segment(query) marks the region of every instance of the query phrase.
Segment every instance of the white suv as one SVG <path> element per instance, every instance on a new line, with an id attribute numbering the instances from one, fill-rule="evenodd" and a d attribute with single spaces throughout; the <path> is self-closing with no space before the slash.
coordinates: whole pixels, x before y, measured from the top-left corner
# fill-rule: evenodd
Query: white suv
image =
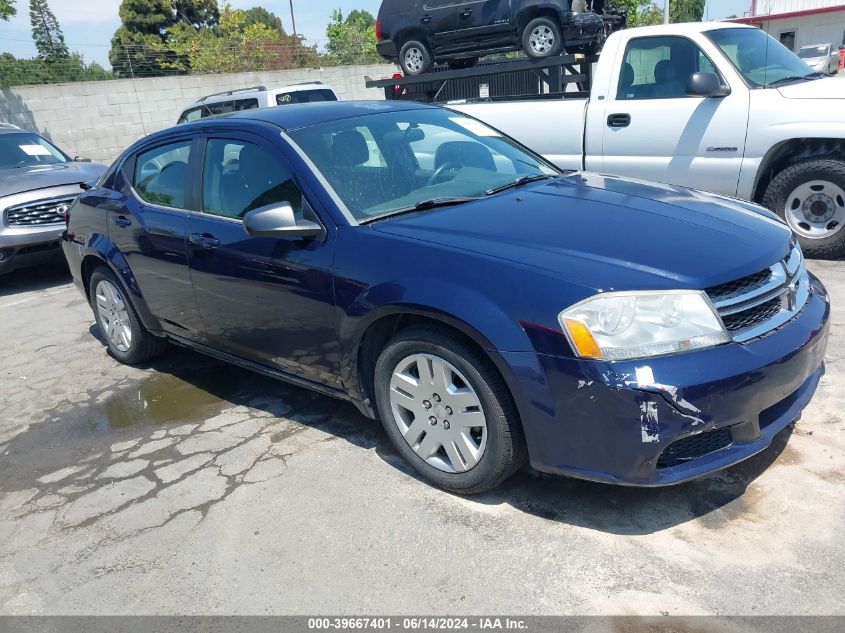
<path id="1" fill-rule="evenodd" d="M 259 86 L 233 90 L 217 93 L 200 98 L 183 111 L 176 123 L 182 123 L 214 115 L 250 109 L 272 107 L 280 105 L 339 100 L 333 88 L 318 81 L 271 88 Z"/>

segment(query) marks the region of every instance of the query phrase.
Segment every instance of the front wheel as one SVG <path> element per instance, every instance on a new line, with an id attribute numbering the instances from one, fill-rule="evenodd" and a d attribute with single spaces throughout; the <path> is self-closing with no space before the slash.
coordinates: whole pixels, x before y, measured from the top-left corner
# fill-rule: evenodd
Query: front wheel
<path id="1" fill-rule="evenodd" d="M 430 52 L 425 44 L 417 40 L 409 40 L 403 44 L 400 50 L 399 59 L 400 66 L 406 76 L 416 76 L 429 71 L 432 65 L 432 60 Z"/>
<path id="2" fill-rule="evenodd" d="M 148 360 L 162 353 L 166 347 L 165 339 L 157 337 L 148 332 L 139 319 L 121 284 L 113 273 L 102 266 L 94 271 L 89 282 L 90 301 L 99 330 L 105 338 L 110 352 L 116 359 L 125 364 L 137 364 Z"/>
<path id="3" fill-rule="evenodd" d="M 540 17 L 532 20 L 526 25 L 522 35 L 522 47 L 527 56 L 534 58 L 544 58 L 553 56 L 559 53 L 563 46 L 563 39 L 560 27 L 556 20 L 546 17 Z"/>
<path id="4" fill-rule="evenodd" d="M 803 160 L 788 167 L 774 176 L 766 189 L 762 204 L 784 219 L 797 237 L 808 257 L 835 259 L 845 255 L 845 161 L 830 159 Z"/>
<path id="5" fill-rule="evenodd" d="M 423 477 L 439 487 L 461 494 L 480 493 L 496 487 L 522 465 L 526 453 L 522 429 L 504 382 L 488 358 L 453 334 L 435 327 L 417 326 L 402 331 L 387 344 L 376 364 L 374 386 L 378 411 L 387 435 L 403 458 Z"/>

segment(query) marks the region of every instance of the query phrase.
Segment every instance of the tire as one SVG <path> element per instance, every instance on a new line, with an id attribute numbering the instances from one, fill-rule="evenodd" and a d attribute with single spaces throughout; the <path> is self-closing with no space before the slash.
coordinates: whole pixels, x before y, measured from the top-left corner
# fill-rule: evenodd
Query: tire
<path id="1" fill-rule="evenodd" d="M 464 58 L 460 59 L 447 60 L 448 68 L 456 70 L 461 69 L 465 69 L 473 67 L 477 64 L 479 58 Z"/>
<path id="2" fill-rule="evenodd" d="M 530 21 L 523 31 L 521 40 L 523 51 L 531 58 L 546 58 L 559 54 L 563 47 L 563 37 L 558 21 L 548 17 L 539 17 Z"/>
<path id="3" fill-rule="evenodd" d="M 431 69 L 432 63 L 432 59 L 431 54 L 426 45 L 420 41 L 411 39 L 405 42 L 400 49 L 399 60 L 399 64 L 406 76 L 415 76 L 426 73 Z"/>
<path id="4" fill-rule="evenodd" d="M 845 161 L 830 159 L 808 159 L 787 167 L 773 177 L 766 189 L 762 201 L 764 205 L 785 220 L 797 237 L 805 253 L 813 258 L 833 259 L 845 256 Z"/>
<path id="5" fill-rule="evenodd" d="M 89 281 L 89 293 L 91 306 L 99 329 L 106 341 L 111 355 L 122 363 L 132 365 L 142 363 L 163 353 L 167 346 L 166 339 L 155 336 L 148 332 L 141 322 L 122 284 L 110 269 L 99 267 L 93 272 Z M 116 325 L 110 330 L 109 315 L 115 317 Z M 121 331 L 125 334 L 129 336 L 120 336 Z"/>
<path id="6" fill-rule="evenodd" d="M 524 435 L 509 393 L 502 379 L 488 358 L 451 333 L 434 326 L 412 326 L 400 332 L 388 342 L 375 365 L 374 388 L 379 416 L 388 436 L 402 457 L 426 480 L 439 487 L 460 494 L 477 494 L 494 488 L 515 472 L 524 462 L 526 455 Z M 439 381 L 428 378 L 439 375 Z"/>

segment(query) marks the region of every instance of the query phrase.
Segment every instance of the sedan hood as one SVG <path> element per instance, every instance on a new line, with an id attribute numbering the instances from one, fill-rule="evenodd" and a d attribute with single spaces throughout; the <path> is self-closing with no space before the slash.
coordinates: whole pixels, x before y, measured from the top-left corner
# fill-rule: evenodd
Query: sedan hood
<path id="1" fill-rule="evenodd" d="M 704 288 L 757 272 L 786 256 L 791 238 L 789 228 L 767 211 L 749 203 L 673 186 L 585 173 L 577 173 L 461 205 L 387 219 L 371 225 L 375 230 L 453 247 L 552 271 L 581 285 L 598 290 L 682 288 Z"/>
<path id="2" fill-rule="evenodd" d="M 824 77 L 824 78 L 808 81 L 800 81 L 778 88 L 778 90 L 783 97 L 791 99 L 845 99 L 845 81 L 835 77 Z"/>
<path id="3" fill-rule="evenodd" d="M 103 165 L 95 163 L 69 162 L 50 165 L 0 169 L 0 197 L 6 196 L 33 190 L 85 182 L 98 179 L 107 168 Z"/>

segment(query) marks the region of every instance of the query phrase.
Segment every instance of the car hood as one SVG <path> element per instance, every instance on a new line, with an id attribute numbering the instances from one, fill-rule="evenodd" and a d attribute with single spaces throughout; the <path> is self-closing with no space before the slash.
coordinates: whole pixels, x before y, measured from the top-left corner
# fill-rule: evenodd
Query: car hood
<path id="1" fill-rule="evenodd" d="M 783 97 L 791 99 L 845 99 L 845 81 L 839 78 L 833 77 L 824 77 L 824 78 L 808 81 L 801 81 L 778 88 L 778 90 Z"/>
<path id="2" fill-rule="evenodd" d="M 96 163 L 68 162 L 50 165 L 16 168 L 10 168 L 0 169 L 0 197 L 6 196 L 33 190 L 92 181 L 99 178 L 107 167 Z"/>
<path id="3" fill-rule="evenodd" d="M 386 219 L 371 225 L 376 231 L 440 244 L 547 270 L 594 290 L 670 288 L 705 288 L 756 272 L 787 256 L 791 239 L 789 228 L 766 210 L 741 201 L 678 187 L 587 173 L 577 173 L 460 205 Z"/>

